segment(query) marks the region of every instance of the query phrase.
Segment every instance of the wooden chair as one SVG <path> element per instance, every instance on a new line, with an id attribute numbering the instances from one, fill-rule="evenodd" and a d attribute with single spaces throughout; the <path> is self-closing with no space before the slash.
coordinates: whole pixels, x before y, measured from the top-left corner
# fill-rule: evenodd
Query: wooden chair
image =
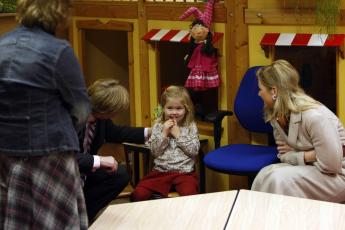
<path id="1" fill-rule="evenodd" d="M 150 150 L 148 146 L 144 144 L 137 144 L 124 142 L 126 143 L 123 143 L 125 155 L 127 169 L 130 176 L 130 184 L 134 187 L 139 183 L 140 177 L 140 169 L 139 154 L 142 154 L 143 164 L 143 175 L 147 175 L 152 167 Z M 205 168 L 203 160 L 204 156 L 204 152 L 203 150 L 206 145 L 207 147 L 208 139 L 200 139 L 200 146 L 197 163 L 196 167 L 199 175 L 199 189 L 200 193 L 205 193 Z M 167 197 L 174 197 L 179 196 L 177 192 L 171 192 Z M 131 161 L 130 154 L 133 154 L 133 160 Z M 132 164 L 133 161 L 133 166 Z"/>

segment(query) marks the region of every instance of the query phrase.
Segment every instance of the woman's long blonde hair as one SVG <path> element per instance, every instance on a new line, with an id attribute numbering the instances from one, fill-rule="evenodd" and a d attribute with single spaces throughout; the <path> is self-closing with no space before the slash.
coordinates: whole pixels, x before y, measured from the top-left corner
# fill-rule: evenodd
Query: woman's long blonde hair
<path id="1" fill-rule="evenodd" d="M 111 114 L 120 112 L 126 110 L 129 106 L 129 95 L 127 89 L 121 85 L 120 85 L 118 81 L 114 79 L 100 79 L 96 81 L 90 86 L 89 86 L 87 91 L 90 99 L 92 110 L 94 112 L 104 114 Z"/>
<path id="2" fill-rule="evenodd" d="M 284 60 L 275 60 L 272 64 L 263 67 L 258 70 L 256 74 L 260 83 L 269 90 L 276 86 L 277 92 L 277 97 L 274 104 L 273 108 L 264 107 L 265 119 L 267 121 L 285 116 L 285 117 L 289 117 L 291 112 L 296 113 L 304 111 L 318 106 L 322 104 L 311 97 L 307 95 L 299 85 L 299 76 L 298 72 L 288 61 Z"/>
<path id="3" fill-rule="evenodd" d="M 157 120 L 158 122 L 162 122 L 163 123 L 165 121 L 164 116 L 165 116 L 164 111 L 164 107 L 169 100 L 176 99 L 180 100 L 181 102 L 184 106 L 186 110 L 186 113 L 183 120 L 182 121 L 182 125 L 190 125 L 194 120 L 194 108 L 193 103 L 188 92 L 184 87 L 180 86 L 169 86 L 169 87 L 165 89 L 161 96 L 161 100 L 160 103 L 163 109 L 163 111 L 159 116 Z"/>
<path id="4" fill-rule="evenodd" d="M 64 26 L 67 25 L 70 14 L 69 8 L 71 7 L 73 0 L 18 0 L 16 10 L 17 10 L 17 14 L 16 18 L 19 23 L 27 27 L 41 26 L 44 30 L 50 33 L 54 33 L 58 25 Z"/>

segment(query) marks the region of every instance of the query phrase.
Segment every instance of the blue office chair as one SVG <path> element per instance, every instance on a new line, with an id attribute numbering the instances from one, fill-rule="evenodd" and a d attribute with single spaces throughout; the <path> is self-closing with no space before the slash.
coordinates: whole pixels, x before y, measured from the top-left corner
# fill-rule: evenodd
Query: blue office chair
<path id="1" fill-rule="evenodd" d="M 265 122 L 263 118 L 263 101 L 258 95 L 258 86 L 256 72 L 261 66 L 257 66 L 248 69 L 241 82 L 235 99 L 234 108 L 234 112 L 240 124 L 246 129 L 251 132 L 266 133 L 268 136 L 268 141 L 270 146 L 266 146 L 249 144 L 231 144 L 226 146 L 220 147 L 221 131 L 221 121 L 225 116 L 232 115 L 232 112 L 228 111 L 222 111 L 213 119 L 214 125 L 214 131 L 215 149 L 207 154 L 204 158 L 204 162 L 207 167 L 216 171 L 228 174 L 248 176 L 248 184 L 250 187 L 257 173 L 264 167 L 271 164 L 279 162 L 277 155 L 277 151 L 272 133 L 272 128 L 270 124 Z M 235 132 L 237 130 L 231 130 Z"/>

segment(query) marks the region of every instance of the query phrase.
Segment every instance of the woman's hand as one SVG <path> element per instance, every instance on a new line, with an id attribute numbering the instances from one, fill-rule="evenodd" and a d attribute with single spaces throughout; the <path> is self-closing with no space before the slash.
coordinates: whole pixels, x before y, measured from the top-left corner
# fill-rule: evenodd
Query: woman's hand
<path id="1" fill-rule="evenodd" d="M 276 143 L 277 145 L 277 149 L 279 154 L 284 154 L 290 151 L 295 151 L 295 149 L 290 146 L 285 142 L 281 141 L 277 141 Z"/>
<path id="2" fill-rule="evenodd" d="M 314 150 L 308 150 L 310 151 L 305 151 L 304 154 L 304 160 L 306 164 L 315 162 L 316 160 L 316 155 Z"/>
<path id="3" fill-rule="evenodd" d="M 174 125 L 174 120 L 170 119 L 169 119 L 165 121 L 163 125 L 163 135 L 166 137 L 168 137 L 169 133 L 170 135 L 171 129 Z"/>

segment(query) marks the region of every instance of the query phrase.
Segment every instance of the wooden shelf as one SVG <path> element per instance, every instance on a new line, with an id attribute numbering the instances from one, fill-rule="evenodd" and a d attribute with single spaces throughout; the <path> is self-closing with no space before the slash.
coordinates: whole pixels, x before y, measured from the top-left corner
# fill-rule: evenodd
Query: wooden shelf
<path id="1" fill-rule="evenodd" d="M 5 17 L 14 17 L 17 15 L 14 13 L 0 13 L 0 18 Z"/>
<path id="2" fill-rule="evenodd" d="M 17 26 L 17 23 L 15 19 L 16 14 L 14 13 L 0 13 L 0 34 L 3 34 L 11 30 Z"/>
<path id="3" fill-rule="evenodd" d="M 298 24 L 309 25 L 315 24 L 315 16 L 312 11 L 308 10 L 308 11 L 304 10 L 300 12 L 296 12 L 295 10 L 291 9 L 245 9 L 245 24 L 258 24 L 281 25 L 294 25 Z"/>
<path id="4" fill-rule="evenodd" d="M 122 1 L 75 1 L 74 3 L 73 16 L 91 17 L 114 18 L 128 18 L 137 19 L 139 14 L 145 14 L 147 20 L 170 20 L 179 21 L 179 16 L 185 11 L 187 6 L 194 6 L 202 9 L 204 3 L 197 3 L 155 2 L 148 2 L 144 3 L 143 7 L 145 12 L 141 12 L 138 7 L 138 2 L 130 1 L 126 2 Z M 213 22 L 226 23 L 227 19 L 226 14 L 226 7 L 220 3 L 216 3 L 214 9 L 214 13 Z"/>
<path id="5" fill-rule="evenodd" d="M 314 9 L 309 9 L 299 10 L 298 12 L 294 9 L 261 9 L 245 9 L 244 15 L 246 24 L 256 25 L 260 24 L 261 25 L 316 25 L 316 19 Z M 337 25 L 345 25 L 345 17 L 341 16 L 345 14 L 345 9 L 340 9 L 340 17 Z"/>

